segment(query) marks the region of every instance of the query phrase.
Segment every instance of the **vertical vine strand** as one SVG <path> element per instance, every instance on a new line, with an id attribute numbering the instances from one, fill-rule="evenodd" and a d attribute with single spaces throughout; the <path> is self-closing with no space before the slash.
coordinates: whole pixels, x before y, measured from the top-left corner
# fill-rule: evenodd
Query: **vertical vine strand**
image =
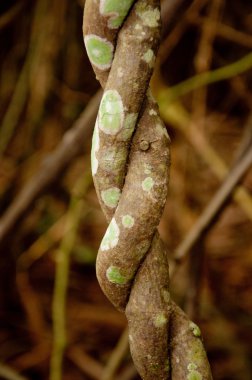
<path id="1" fill-rule="evenodd" d="M 101 101 L 93 136 L 91 157 L 93 178 L 100 203 L 109 224 L 98 253 L 96 266 L 98 280 L 105 294 L 118 309 L 125 312 L 128 319 L 130 350 L 137 369 L 143 380 L 182 380 L 208 380 L 212 378 L 210 369 L 197 325 L 190 321 L 184 313 L 170 298 L 168 265 L 166 252 L 157 230 L 167 196 L 170 140 L 160 117 L 157 105 L 150 92 L 149 85 L 160 37 L 160 1 L 156 0 L 102 0 L 98 1 L 86 0 L 84 14 L 84 39 L 87 52 L 97 78 L 105 90 Z"/>

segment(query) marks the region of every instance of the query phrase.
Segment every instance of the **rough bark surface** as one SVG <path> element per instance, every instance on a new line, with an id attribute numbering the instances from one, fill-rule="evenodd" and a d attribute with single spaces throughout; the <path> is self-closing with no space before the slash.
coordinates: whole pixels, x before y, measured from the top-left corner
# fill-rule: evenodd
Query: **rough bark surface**
<path id="1" fill-rule="evenodd" d="M 84 14 L 84 39 L 87 52 L 97 77 L 104 90 L 94 131 L 92 147 L 92 172 L 98 197 L 109 225 L 100 247 L 97 258 L 97 277 L 104 292 L 116 308 L 126 313 L 129 325 L 129 339 L 132 356 L 139 373 L 144 380 L 183 380 L 208 380 L 212 378 L 210 369 L 201 338 L 200 330 L 170 298 L 167 255 L 157 229 L 166 200 L 168 184 L 168 174 L 170 157 L 169 150 L 170 141 L 165 127 L 160 118 L 158 108 L 148 88 L 160 37 L 160 1 L 156 0 L 86 0 Z"/>

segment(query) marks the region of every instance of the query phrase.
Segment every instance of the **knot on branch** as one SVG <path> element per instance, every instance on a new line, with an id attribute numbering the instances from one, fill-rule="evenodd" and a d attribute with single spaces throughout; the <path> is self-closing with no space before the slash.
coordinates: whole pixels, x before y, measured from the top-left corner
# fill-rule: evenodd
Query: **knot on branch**
<path id="1" fill-rule="evenodd" d="M 146 380 L 166 380 L 171 379 L 206 380 L 211 379 L 210 369 L 202 343 L 199 329 L 170 298 L 167 255 L 157 229 L 167 197 L 169 163 L 170 159 L 169 146 L 170 141 L 165 127 L 159 115 L 158 107 L 150 92 L 149 83 L 160 38 L 160 0 L 95 0 L 86 0 L 84 15 L 84 41 L 89 58 L 97 77 L 104 90 L 93 135 L 91 159 L 93 178 L 100 203 L 109 224 L 100 246 L 97 258 L 97 277 L 104 292 L 116 308 L 126 313 L 129 325 L 129 338 L 132 357 L 142 378 Z"/>

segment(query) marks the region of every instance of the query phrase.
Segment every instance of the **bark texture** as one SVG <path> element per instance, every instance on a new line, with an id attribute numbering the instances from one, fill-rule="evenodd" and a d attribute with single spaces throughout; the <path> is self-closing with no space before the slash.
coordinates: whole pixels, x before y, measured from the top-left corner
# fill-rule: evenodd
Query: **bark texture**
<path id="1" fill-rule="evenodd" d="M 191 322 L 179 307 L 171 300 L 169 292 L 169 277 L 167 255 L 157 229 L 166 200 L 168 184 L 170 156 L 169 149 L 170 140 L 164 125 L 160 117 L 157 105 L 148 87 L 154 64 L 160 37 L 160 1 L 156 0 L 86 0 L 84 14 L 84 39 L 87 52 L 96 75 L 104 90 L 94 131 L 91 156 L 93 178 L 100 203 L 109 224 L 97 255 L 97 278 L 104 292 L 116 308 L 126 313 L 129 325 L 129 339 L 132 356 L 139 373 L 144 380 L 183 380 L 208 380 L 212 378 L 211 373 L 198 326 Z"/>

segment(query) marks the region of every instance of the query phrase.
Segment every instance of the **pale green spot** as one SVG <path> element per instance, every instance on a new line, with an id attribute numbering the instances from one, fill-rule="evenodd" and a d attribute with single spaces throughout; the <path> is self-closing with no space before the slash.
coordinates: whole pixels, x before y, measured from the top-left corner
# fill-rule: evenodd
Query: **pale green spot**
<path id="1" fill-rule="evenodd" d="M 192 323 L 191 321 L 189 326 L 192 331 L 194 336 L 199 337 L 201 336 L 201 332 L 199 327 L 193 322 Z"/>
<path id="2" fill-rule="evenodd" d="M 94 175 L 97 173 L 98 167 L 98 160 L 96 156 L 97 151 L 98 153 L 99 147 L 99 133 L 97 120 L 96 122 L 93 134 L 92 140 L 91 159 L 91 163 L 92 175 Z"/>
<path id="3" fill-rule="evenodd" d="M 154 61 L 154 57 L 155 57 L 154 53 L 152 49 L 148 49 L 144 54 L 143 56 L 143 60 L 148 64 L 151 66 L 153 66 Z"/>
<path id="4" fill-rule="evenodd" d="M 108 189 L 101 192 L 101 195 L 102 199 L 106 206 L 110 207 L 111 208 L 115 208 L 117 205 L 118 204 L 121 193 L 120 189 L 116 187 L 115 187 Z"/>
<path id="5" fill-rule="evenodd" d="M 114 248 L 118 243 L 120 232 L 120 231 L 115 219 L 113 218 L 110 223 L 105 234 L 101 243 L 100 249 L 103 251 L 105 251 Z"/>
<path id="6" fill-rule="evenodd" d="M 106 70 L 110 68 L 112 63 L 113 55 L 114 48 L 112 43 L 106 39 L 92 34 L 90 35 L 85 36 L 84 40 L 88 56 L 92 64 L 102 70 Z"/>
<path id="7" fill-rule="evenodd" d="M 121 131 L 120 136 L 122 140 L 126 141 L 130 139 L 134 131 L 138 115 L 137 113 L 129 113 L 125 118 L 123 129 Z"/>
<path id="8" fill-rule="evenodd" d="M 193 363 L 189 363 L 187 367 L 188 371 L 192 371 L 197 369 L 197 365 Z"/>
<path id="9" fill-rule="evenodd" d="M 155 318 L 154 323 L 155 327 L 160 328 L 164 326 L 167 322 L 167 319 L 165 315 L 161 313 L 162 314 L 157 315 Z"/>
<path id="10" fill-rule="evenodd" d="M 125 228 L 132 228 L 134 225 L 134 218 L 130 215 L 124 215 L 122 218 L 122 223 Z"/>
<path id="11" fill-rule="evenodd" d="M 187 380 L 202 380 L 202 376 L 198 371 L 194 370 L 190 372 L 187 376 Z"/>
<path id="12" fill-rule="evenodd" d="M 109 90 L 104 93 L 101 102 L 99 112 L 99 128 L 105 133 L 111 135 L 116 135 L 120 130 L 122 128 L 124 116 L 122 99 L 119 93 L 115 90 Z"/>
<path id="13" fill-rule="evenodd" d="M 148 175 L 151 174 L 152 170 L 152 169 L 151 165 L 147 164 L 144 164 L 144 173 Z"/>
<path id="14" fill-rule="evenodd" d="M 163 297 L 163 300 L 167 303 L 171 302 L 170 301 L 170 294 L 168 290 L 164 289 L 163 290 L 162 288 L 161 293 Z"/>
<path id="15" fill-rule="evenodd" d="M 147 192 L 148 192 L 152 189 L 154 185 L 154 181 L 151 177 L 147 177 L 143 182 L 142 180 L 142 189 Z"/>
<path id="16" fill-rule="evenodd" d="M 109 16 L 108 23 L 108 27 L 112 29 L 116 29 L 120 27 L 122 24 L 130 8 L 134 1 L 135 0 L 100 0 L 100 13 L 105 16 Z"/>
<path id="17" fill-rule="evenodd" d="M 145 26 L 147 26 L 151 28 L 158 27 L 160 18 L 160 11 L 158 8 L 152 9 L 152 7 L 144 5 L 145 4 L 141 4 L 137 6 L 137 13 L 138 15 L 142 20 Z"/>
<path id="18" fill-rule="evenodd" d="M 157 112 L 153 109 L 152 108 L 149 112 L 149 115 L 154 116 L 158 115 L 157 114 Z"/>
<path id="19" fill-rule="evenodd" d="M 126 276 L 122 275 L 119 268 L 115 266 L 111 266 L 107 269 L 106 273 L 106 276 L 109 281 L 113 283 L 121 285 L 126 284 L 128 280 Z"/>

